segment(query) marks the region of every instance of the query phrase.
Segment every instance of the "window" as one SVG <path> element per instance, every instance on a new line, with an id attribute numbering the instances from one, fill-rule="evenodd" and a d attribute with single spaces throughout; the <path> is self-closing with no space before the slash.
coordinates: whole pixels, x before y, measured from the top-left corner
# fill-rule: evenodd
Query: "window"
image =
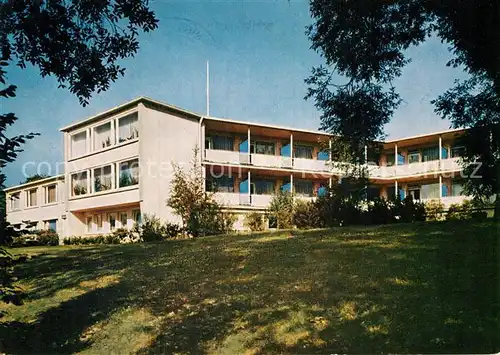
<path id="1" fill-rule="evenodd" d="M 441 195 L 443 197 L 447 197 L 449 193 L 448 188 L 449 187 L 445 184 L 442 184 Z"/>
<path id="2" fill-rule="evenodd" d="M 317 196 L 319 197 L 323 197 L 327 196 L 328 191 L 326 187 L 323 185 L 322 185 L 318 188 L 317 192 Z"/>
<path id="3" fill-rule="evenodd" d="M 299 180 L 294 183 L 294 189 L 296 194 L 299 195 L 308 196 L 312 196 L 313 194 L 313 182 L 311 181 Z"/>
<path id="4" fill-rule="evenodd" d="M 106 123 L 95 128 L 94 129 L 93 140 L 94 138 L 94 150 L 98 150 L 103 149 L 112 145 L 114 142 L 111 126 L 111 122 Z"/>
<path id="5" fill-rule="evenodd" d="M 441 158 L 444 159 L 448 159 L 449 156 L 448 149 L 447 147 L 442 147 L 441 154 Z"/>
<path id="6" fill-rule="evenodd" d="M 408 154 L 408 162 L 409 164 L 416 163 L 420 162 L 420 152 L 418 151 L 409 151 Z"/>
<path id="7" fill-rule="evenodd" d="M 393 154 L 387 154 L 386 157 L 386 166 L 394 166 L 395 159 L 395 155 Z"/>
<path id="8" fill-rule="evenodd" d="M 45 203 L 50 204 L 48 203 L 53 203 L 57 202 L 57 197 L 56 193 L 57 189 L 55 183 L 54 185 L 50 185 L 45 188 L 45 192 L 46 194 L 45 199 Z"/>
<path id="9" fill-rule="evenodd" d="M 123 117 L 118 120 L 118 135 L 119 143 L 138 138 L 139 137 L 138 124 L 138 117 L 137 113 L 136 113 Z"/>
<path id="10" fill-rule="evenodd" d="M 19 193 L 15 193 L 10 196 L 10 209 L 12 210 L 16 210 L 20 209 L 20 193 L 18 192 Z"/>
<path id="11" fill-rule="evenodd" d="M 463 187 L 462 183 L 458 182 L 453 182 L 451 188 L 451 196 L 464 196 Z"/>
<path id="12" fill-rule="evenodd" d="M 80 156 L 86 154 L 87 150 L 87 131 L 83 131 L 83 132 L 75 134 L 71 136 L 71 157 L 75 157 Z"/>
<path id="13" fill-rule="evenodd" d="M 329 159 L 329 153 L 326 151 L 321 151 L 317 153 L 317 160 L 328 161 Z"/>
<path id="14" fill-rule="evenodd" d="M 435 183 L 433 184 L 425 184 L 421 186 L 420 190 L 421 198 L 424 199 L 436 199 L 440 197 L 439 183 Z"/>
<path id="15" fill-rule="evenodd" d="M 112 170 L 111 166 L 105 166 L 100 168 L 94 169 L 94 192 L 99 192 L 109 190 L 112 188 Z"/>
<path id="16" fill-rule="evenodd" d="M 132 213 L 134 222 L 138 225 L 141 225 L 142 223 L 142 218 L 140 210 L 133 210 Z"/>
<path id="17" fill-rule="evenodd" d="M 37 205 L 37 190 L 36 188 L 27 191 L 27 207 L 33 207 Z"/>
<path id="18" fill-rule="evenodd" d="M 386 155 L 387 166 L 394 166 L 395 158 L 395 154 L 390 154 Z M 397 158 L 397 165 L 405 165 L 405 156 L 400 153 L 398 153 Z"/>
<path id="19" fill-rule="evenodd" d="M 420 200 L 420 187 L 418 186 L 408 187 L 408 194 L 415 200 Z"/>
<path id="20" fill-rule="evenodd" d="M 87 233 L 92 233 L 93 231 L 93 218 L 92 216 L 88 216 L 87 215 L 86 220 Z"/>
<path id="21" fill-rule="evenodd" d="M 254 187 L 255 185 L 253 193 L 261 195 L 264 194 L 274 194 L 274 181 L 268 180 L 258 180 L 253 183 Z"/>
<path id="22" fill-rule="evenodd" d="M 83 195 L 88 193 L 87 188 L 87 172 L 85 171 L 83 172 L 77 173 L 72 175 L 71 178 L 71 189 L 73 196 Z"/>
<path id="23" fill-rule="evenodd" d="M 135 185 L 139 184 L 139 167 L 138 158 L 130 161 L 119 163 L 119 187 L 123 187 Z"/>
<path id="24" fill-rule="evenodd" d="M 233 145 L 234 141 L 233 137 L 223 136 L 215 136 L 211 137 L 211 148 L 209 149 L 222 150 L 229 151 L 233 151 L 234 146 Z"/>
<path id="25" fill-rule="evenodd" d="M 302 146 L 298 145 L 294 147 L 294 155 L 297 159 L 298 158 L 312 159 L 312 154 L 313 150 L 312 147 L 308 146 Z"/>
<path id="26" fill-rule="evenodd" d="M 109 227 L 110 231 L 114 231 L 116 228 L 116 214 L 114 213 L 110 213 L 109 215 L 108 213 L 108 217 Z"/>
<path id="27" fill-rule="evenodd" d="M 285 183 L 280 187 L 281 191 L 284 191 L 291 192 L 291 184 L 292 183 L 289 182 Z"/>
<path id="28" fill-rule="evenodd" d="M 126 212 L 120 212 L 119 216 L 120 220 L 120 224 L 122 228 L 127 228 L 128 224 L 128 217 Z"/>
<path id="29" fill-rule="evenodd" d="M 214 179 L 209 180 L 209 185 L 210 185 L 208 190 L 214 192 L 234 192 L 234 181 L 233 177 L 223 176 L 222 177 Z"/>
<path id="30" fill-rule="evenodd" d="M 57 219 L 53 219 L 55 220 L 49 220 L 45 222 L 46 228 L 48 230 L 56 232 L 57 230 Z"/>
<path id="31" fill-rule="evenodd" d="M 465 156 L 466 151 L 464 146 L 455 146 L 451 148 L 451 156 L 452 158 L 461 157 Z"/>
<path id="32" fill-rule="evenodd" d="M 397 197 L 395 195 L 395 190 L 394 186 L 390 186 L 387 188 L 387 192 L 388 200 L 393 200 Z M 405 190 L 401 188 L 399 188 L 398 191 L 398 195 L 400 200 L 404 200 L 404 199 L 406 195 Z M 410 193 L 411 195 L 411 192 Z"/>
<path id="33" fill-rule="evenodd" d="M 261 154 L 268 155 L 275 155 L 275 144 L 271 142 L 260 142 L 256 141 L 251 143 L 251 153 Z"/>
<path id="34" fill-rule="evenodd" d="M 427 148 L 424 148 L 422 151 L 422 161 L 425 162 L 430 161 L 439 160 L 439 147 L 431 147 Z"/>
<path id="35" fill-rule="evenodd" d="M 93 219 L 94 221 L 94 227 L 96 232 L 98 232 L 102 231 L 102 216 L 100 215 L 94 215 Z"/>

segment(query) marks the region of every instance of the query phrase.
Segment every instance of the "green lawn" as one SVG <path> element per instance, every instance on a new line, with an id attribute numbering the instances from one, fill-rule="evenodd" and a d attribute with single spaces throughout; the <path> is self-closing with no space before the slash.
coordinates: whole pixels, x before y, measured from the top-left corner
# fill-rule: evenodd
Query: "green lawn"
<path id="1" fill-rule="evenodd" d="M 34 258 L 16 268 L 27 297 L 24 306 L 0 305 L 8 313 L 0 322 L 0 338 L 7 353 L 61 353 L 77 352 L 100 353 L 215 353 L 219 354 L 296 353 L 490 353 L 500 351 L 499 227 L 490 222 L 474 224 L 466 221 L 391 226 L 344 228 L 304 232 L 263 234 L 209 237 L 203 239 L 147 244 L 100 247 L 54 247 L 18 249 L 13 252 L 31 254 Z"/>

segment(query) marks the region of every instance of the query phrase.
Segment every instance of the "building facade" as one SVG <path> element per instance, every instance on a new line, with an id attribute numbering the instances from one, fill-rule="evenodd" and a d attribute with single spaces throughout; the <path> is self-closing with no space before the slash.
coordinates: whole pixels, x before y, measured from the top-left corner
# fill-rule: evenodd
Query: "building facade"
<path id="1" fill-rule="evenodd" d="M 55 229 L 61 237 L 92 235 L 111 232 L 119 227 L 132 228 L 144 214 L 154 214 L 165 221 L 179 222 L 179 218 L 165 205 L 169 195 L 174 163 L 188 168 L 191 164 L 197 146 L 208 187 L 215 191 L 215 197 L 227 210 L 239 215 L 234 229 L 243 229 L 244 215 L 250 211 L 265 211 L 274 193 L 280 189 L 293 191 L 296 199 L 312 200 L 326 191 L 326 187 L 338 181 L 339 175 L 329 162 L 330 137 L 326 133 L 208 117 L 144 97 L 141 97 L 110 110 L 62 128 L 64 147 L 64 174 L 5 189 L 7 205 L 7 220 L 18 227 Z M 437 133 L 384 142 L 380 161 L 369 163 L 370 178 L 369 195 L 390 198 L 398 193 L 403 197 L 410 194 L 417 200 L 440 199 L 446 206 L 464 200 L 461 187 L 459 159 L 465 148 L 456 143 L 464 130 L 452 130 Z"/>

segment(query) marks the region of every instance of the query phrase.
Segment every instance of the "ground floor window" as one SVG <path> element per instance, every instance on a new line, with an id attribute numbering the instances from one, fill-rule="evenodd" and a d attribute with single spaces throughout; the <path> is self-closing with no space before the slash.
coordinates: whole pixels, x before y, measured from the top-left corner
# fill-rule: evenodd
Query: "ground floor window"
<path id="1" fill-rule="evenodd" d="M 294 184 L 294 188 L 295 192 L 297 195 L 308 196 L 312 196 L 313 194 L 313 185 L 312 181 L 296 181 Z"/>
<path id="2" fill-rule="evenodd" d="M 119 216 L 121 228 L 127 228 L 128 226 L 128 216 L 126 212 L 120 212 Z"/>
<path id="3" fill-rule="evenodd" d="M 57 232 L 57 219 L 52 219 L 54 220 L 49 220 L 45 222 L 46 228 L 47 229 L 51 231 Z"/>
<path id="4" fill-rule="evenodd" d="M 132 211 L 134 222 L 135 224 L 140 225 L 142 224 L 142 218 L 140 210 L 134 210 Z"/>

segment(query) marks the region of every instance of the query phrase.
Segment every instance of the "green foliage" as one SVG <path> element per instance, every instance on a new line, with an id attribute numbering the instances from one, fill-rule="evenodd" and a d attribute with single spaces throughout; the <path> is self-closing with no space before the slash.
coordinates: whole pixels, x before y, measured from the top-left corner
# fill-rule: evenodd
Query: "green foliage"
<path id="1" fill-rule="evenodd" d="M 32 182 L 44 179 L 49 177 L 49 175 L 45 174 L 34 174 L 34 175 L 27 177 L 26 178 L 24 181 L 20 182 L 20 184 L 23 184 Z"/>
<path id="2" fill-rule="evenodd" d="M 63 239 L 63 245 L 84 245 L 107 244 L 120 244 L 121 240 L 119 237 L 112 234 L 107 235 L 92 236 L 84 237 L 71 237 Z"/>
<path id="3" fill-rule="evenodd" d="M 59 237 L 57 233 L 51 230 L 39 230 L 35 231 L 32 231 L 28 233 L 24 233 L 13 238 L 12 242 L 10 244 L 11 247 L 41 246 L 55 246 L 59 245 Z"/>
<path id="4" fill-rule="evenodd" d="M 318 228 L 322 226 L 320 215 L 317 204 L 310 201 L 305 201 L 299 200 L 295 202 L 293 217 L 293 224 L 298 228 L 304 229 L 305 228 Z"/>
<path id="5" fill-rule="evenodd" d="M 253 211 L 245 215 L 244 220 L 244 224 L 250 231 L 254 232 L 263 231 L 265 228 L 264 219 L 264 215 L 261 213 Z"/>
<path id="6" fill-rule="evenodd" d="M 176 238 L 184 233 L 184 231 L 182 227 L 177 224 L 173 223 L 168 223 L 168 222 L 164 224 L 164 229 L 165 237 L 168 238 Z"/>
<path id="7" fill-rule="evenodd" d="M 171 192 L 166 204 L 172 208 L 177 215 L 181 217 L 183 225 L 187 232 L 195 237 L 203 235 L 210 235 L 231 232 L 235 219 L 233 215 L 223 212 L 222 207 L 213 198 L 213 193 L 205 191 L 205 180 L 203 174 L 203 168 L 200 164 L 198 156 L 199 151 L 196 147 L 189 171 L 184 171 L 179 165 L 173 164 L 174 174 L 171 183 Z"/>
<path id="8" fill-rule="evenodd" d="M 6 250 L 0 247 L 0 302 L 11 303 L 18 305 L 22 304 L 21 297 L 21 293 L 19 288 L 12 284 L 17 280 L 13 275 L 13 267 L 16 261 L 16 259 Z M 0 316 L 2 313 L 0 310 Z"/>
<path id="9" fill-rule="evenodd" d="M 290 192 L 286 191 L 279 190 L 272 198 L 268 209 L 269 215 L 275 218 L 277 222 L 277 229 L 289 229 L 293 227 L 293 223 L 294 201 L 293 196 Z"/>
<path id="10" fill-rule="evenodd" d="M 166 234 L 166 228 L 159 218 L 153 214 L 152 215 L 148 214 L 144 214 L 143 219 L 141 224 L 135 226 L 135 231 L 140 235 L 141 239 L 145 242 L 159 241 L 164 239 Z"/>
<path id="11" fill-rule="evenodd" d="M 442 220 L 444 213 L 444 205 L 440 200 L 436 199 L 428 201 L 425 203 L 426 219 L 428 221 L 435 221 Z"/>
<path id="12" fill-rule="evenodd" d="M 366 0 L 351 1 L 337 0 L 312 0 L 309 5 L 313 21 L 307 32 L 313 48 L 325 59 L 326 66 L 315 67 L 306 82 L 309 86 L 307 98 L 313 98 L 315 105 L 321 112 L 321 129 L 340 136 L 356 159 L 362 161 L 362 146 L 383 136 L 383 128 L 402 101 L 392 84 L 402 73 L 405 66 L 411 60 L 405 56 L 408 48 L 425 42 L 431 35 L 435 35 L 448 45 L 452 58 L 446 65 L 463 68 L 469 75 L 468 80 L 455 82 L 453 87 L 433 101 L 436 111 L 442 118 L 450 120 L 455 128 L 472 128 L 466 135 L 467 154 L 462 161 L 466 177 L 464 191 L 477 197 L 496 195 L 495 216 L 500 217 L 500 59 L 498 52 L 491 53 L 491 48 L 498 48 L 498 25 L 500 18 L 497 1 L 418 0 L 390 2 Z"/>
<path id="13" fill-rule="evenodd" d="M 394 211 L 391 207 L 389 203 L 383 198 L 375 198 L 374 200 L 368 203 L 368 211 L 363 215 L 365 224 L 386 224 L 391 223 L 395 221 L 394 216 Z"/>

